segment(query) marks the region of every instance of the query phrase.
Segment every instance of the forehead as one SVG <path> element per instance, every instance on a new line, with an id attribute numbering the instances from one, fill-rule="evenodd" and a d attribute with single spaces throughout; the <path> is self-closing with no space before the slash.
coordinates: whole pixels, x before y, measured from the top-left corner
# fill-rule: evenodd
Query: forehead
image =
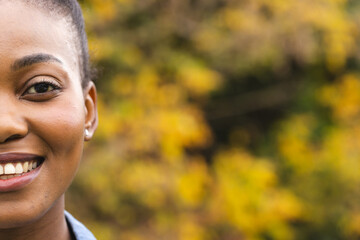
<path id="1" fill-rule="evenodd" d="M 1 72 L 3 65 L 9 65 L 13 61 L 24 56 L 38 53 L 42 53 L 52 55 L 59 59 L 75 74 L 79 75 L 78 70 L 78 60 L 74 37 L 70 22 L 66 19 L 57 14 L 50 13 L 46 13 L 43 8 L 36 8 L 34 4 L 25 4 L 21 1 L 0 1 L 0 60 L 2 63 L 0 67 Z"/>

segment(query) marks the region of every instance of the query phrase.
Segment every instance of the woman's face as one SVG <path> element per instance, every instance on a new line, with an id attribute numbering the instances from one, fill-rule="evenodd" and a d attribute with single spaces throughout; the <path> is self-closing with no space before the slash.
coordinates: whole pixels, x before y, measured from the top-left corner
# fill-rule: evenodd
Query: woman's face
<path id="1" fill-rule="evenodd" d="M 94 86 L 90 83 L 89 88 L 82 90 L 78 63 L 79 59 L 75 44 L 75 38 L 69 23 L 60 17 L 54 16 L 18 1 L 0 1 L 0 8 L 0 154 L 0 184 L 0 228 L 23 226 L 40 218 L 56 207 L 63 198 L 63 194 L 70 184 L 77 170 L 82 153 L 84 138 L 90 138 L 97 125 L 96 112 L 96 95 Z M 26 166 L 36 162 L 40 166 L 32 170 L 26 170 Z M 89 131 L 89 136 L 83 135 L 86 127 Z M 18 176 L 13 174 L 14 168 Z"/>

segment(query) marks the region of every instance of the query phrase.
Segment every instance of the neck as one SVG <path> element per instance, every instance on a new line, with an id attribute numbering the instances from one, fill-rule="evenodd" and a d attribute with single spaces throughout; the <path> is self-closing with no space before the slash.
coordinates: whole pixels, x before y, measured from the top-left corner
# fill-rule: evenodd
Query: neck
<path id="1" fill-rule="evenodd" d="M 0 229 L 0 239 L 17 240 L 27 239 L 38 240 L 48 239 L 50 240 L 54 239 L 59 240 L 69 240 L 71 239 L 69 230 L 65 219 L 64 212 L 64 195 L 62 195 L 46 213 L 41 217 L 37 220 L 25 226 L 7 229 Z"/>

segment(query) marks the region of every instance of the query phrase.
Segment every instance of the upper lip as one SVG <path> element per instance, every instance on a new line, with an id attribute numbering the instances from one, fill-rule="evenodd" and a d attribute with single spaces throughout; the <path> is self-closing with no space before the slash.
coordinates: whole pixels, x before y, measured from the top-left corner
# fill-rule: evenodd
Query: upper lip
<path id="1" fill-rule="evenodd" d="M 45 158 L 35 154 L 25 153 L 3 153 L 1 154 L 0 155 L 0 163 L 2 163 L 21 162 L 35 160 L 41 160 Z"/>

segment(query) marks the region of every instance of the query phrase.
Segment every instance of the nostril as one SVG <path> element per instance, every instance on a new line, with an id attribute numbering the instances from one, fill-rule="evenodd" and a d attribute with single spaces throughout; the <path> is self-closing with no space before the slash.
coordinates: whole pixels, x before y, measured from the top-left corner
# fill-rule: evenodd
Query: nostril
<path id="1" fill-rule="evenodd" d="M 11 112 L 9 113 L 0 114 L 0 144 L 15 140 L 18 140 L 24 137 L 28 134 L 28 126 L 26 120 L 23 118 L 18 116 L 14 113 Z M 2 113 L 3 109 L 1 109 Z"/>
<path id="2" fill-rule="evenodd" d="M 8 142 L 14 140 L 22 138 L 23 137 L 19 134 L 15 134 L 7 138 L 4 142 Z"/>

